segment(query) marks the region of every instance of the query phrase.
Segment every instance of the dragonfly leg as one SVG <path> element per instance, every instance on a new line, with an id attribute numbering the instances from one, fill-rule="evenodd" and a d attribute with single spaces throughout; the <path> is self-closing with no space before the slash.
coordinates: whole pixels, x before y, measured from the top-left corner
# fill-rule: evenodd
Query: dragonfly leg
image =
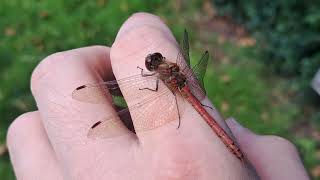
<path id="1" fill-rule="evenodd" d="M 144 77 L 148 76 L 152 76 L 156 74 L 155 72 L 153 73 L 148 74 L 144 73 L 144 69 L 138 66 L 136 67 L 141 70 L 141 76 Z"/>
<path id="2" fill-rule="evenodd" d="M 209 109 L 213 110 L 215 109 L 207 105 L 201 103 L 202 106 L 207 108 L 211 108 Z"/>
<path id="3" fill-rule="evenodd" d="M 181 124 L 180 112 L 178 103 L 177 98 L 178 97 L 174 94 L 177 108 L 178 116 L 179 120 L 177 129 L 179 129 L 179 128 Z"/>
<path id="4" fill-rule="evenodd" d="M 139 90 L 148 90 L 156 92 L 158 91 L 159 81 L 159 79 L 157 79 L 156 82 L 156 87 L 153 89 L 147 87 L 143 88 L 139 88 Z"/>

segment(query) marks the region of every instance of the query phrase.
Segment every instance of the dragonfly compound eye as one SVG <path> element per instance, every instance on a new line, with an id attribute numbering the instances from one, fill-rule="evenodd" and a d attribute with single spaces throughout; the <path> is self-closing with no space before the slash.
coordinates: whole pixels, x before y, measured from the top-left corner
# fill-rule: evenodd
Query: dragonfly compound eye
<path id="1" fill-rule="evenodd" d="M 149 71 L 153 71 L 157 69 L 159 65 L 163 62 L 163 55 L 162 57 L 161 53 L 152 53 L 154 54 L 150 54 L 146 57 L 145 61 L 145 65 L 146 67 Z"/>

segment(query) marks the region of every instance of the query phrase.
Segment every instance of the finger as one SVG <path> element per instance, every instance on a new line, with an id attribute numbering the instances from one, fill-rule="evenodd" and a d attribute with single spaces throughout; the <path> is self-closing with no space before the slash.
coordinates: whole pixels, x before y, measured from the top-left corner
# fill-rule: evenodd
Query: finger
<path id="1" fill-rule="evenodd" d="M 280 137 L 274 136 L 260 136 L 252 133 L 249 129 L 242 127 L 235 119 L 231 118 L 226 121 L 239 143 L 241 148 L 244 152 L 249 160 L 253 165 L 262 179 L 309 179 L 307 174 L 305 170 L 295 147 L 292 143 L 285 139 Z"/>
<path id="2" fill-rule="evenodd" d="M 11 160 L 17 179 L 50 179 L 54 180 L 58 179 L 62 179 L 62 173 L 55 155 L 44 128 L 41 121 L 40 116 L 38 111 L 24 114 L 16 119 L 11 125 L 8 131 L 7 142 Z"/>
<path id="3" fill-rule="evenodd" d="M 179 51 L 179 47 L 173 36 L 167 26 L 156 16 L 144 13 L 137 13 L 128 19 L 121 28 L 111 49 L 111 58 L 113 70 L 117 79 L 139 74 L 140 70 L 136 68 L 137 66 L 145 68 L 145 59 L 148 54 L 158 52 L 165 56 L 167 61 L 175 62 Z M 156 97 L 153 102 L 141 107 L 138 112 L 130 112 L 132 117 L 135 128 L 138 129 L 137 134 L 142 141 L 149 139 L 151 140 L 159 136 L 166 138 L 169 134 L 173 135 L 177 135 L 178 118 L 177 108 L 174 97 L 171 93 L 159 97 L 159 93 L 146 90 L 141 91 L 136 87 L 122 87 L 122 91 L 129 105 L 134 104 L 145 97 L 153 96 Z M 219 144 L 219 146 L 224 146 L 208 126 L 201 118 L 199 114 L 186 102 L 182 112 L 180 132 L 190 133 L 191 130 L 196 133 L 205 133 L 215 138 L 214 142 Z M 212 114 L 220 123 L 221 119 L 216 111 Z M 165 88 L 162 82 L 160 83 L 158 92 Z M 142 87 L 154 88 L 156 85 L 148 84 Z M 208 100 L 205 100 L 204 104 L 208 104 Z M 221 123 L 225 129 L 226 124 Z"/>
<path id="4" fill-rule="evenodd" d="M 163 53 L 168 58 L 174 60 L 176 57 L 178 50 L 178 46 L 169 30 L 165 25 L 158 17 L 144 13 L 137 13 L 132 16 L 123 24 L 111 49 L 111 55 L 112 65 L 116 78 L 119 79 L 135 75 L 140 74 L 140 69 L 137 69 L 137 66 L 144 68 L 145 57 L 150 53 L 159 52 Z M 169 97 L 171 101 L 174 98 L 172 94 L 167 94 L 162 97 L 157 99 L 158 102 L 151 102 L 146 105 L 141 107 L 138 112 L 130 112 L 137 135 L 141 137 L 147 134 L 145 131 L 156 128 L 157 125 L 161 124 L 165 124 L 165 122 L 175 121 L 173 129 L 176 129 L 178 123 L 176 113 L 168 114 L 165 112 L 161 112 L 161 107 Z M 145 97 L 153 97 L 151 96 L 157 93 L 147 90 L 140 91 L 139 88 L 156 88 L 156 82 L 152 80 L 152 83 L 140 84 L 140 87 L 120 86 L 123 93 L 129 106 L 138 102 Z M 159 91 L 163 91 L 163 86 L 159 86 Z M 166 114 L 166 116 L 161 116 L 161 113 Z M 156 106 L 158 111 L 154 111 Z"/>
<path id="5" fill-rule="evenodd" d="M 82 168 L 92 166 L 89 162 L 93 161 L 93 152 L 101 151 L 101 149 L 109 149 L 111 145 L 108 143 L 124 141 L 118 144 L 127 143 L 132 139 L 127 137 L 119 138 L 115 138 L 102 142 L 93 140 L 87 137 L 88 132 L 91 126 L 98 121 L 115 113 L 111 104 L 105 99 L 106 103 L 95 104 L 83 102 L 72 99 L 71 95 L 74 89 L 80 85 L 102 81 L 102 77 L 110 77 L 112 71 L 109 62 L 109 48 L 100 46 L 92 46 L 59 53 L 50 56 L 43 60 L 34 71 L 32 76 L 31 85 L 32 91 L 36 101 L 46 130 L 51 143 L 54 148 L 58 158 L 64 166 L 63 168 L 73 174 L 80 170 L 75 167 Z M 115 126 L 111 133 L 119 131 L 126 133 L 130 133 L 123 125 Z"/>

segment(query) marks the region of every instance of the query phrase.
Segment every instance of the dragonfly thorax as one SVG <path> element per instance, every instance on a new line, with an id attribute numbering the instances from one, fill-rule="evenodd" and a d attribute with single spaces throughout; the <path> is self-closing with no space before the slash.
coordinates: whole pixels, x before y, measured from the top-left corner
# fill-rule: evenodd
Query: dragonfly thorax
<path id="1" fill-rule="evenodd" d="M 173 89 L 181 89 L 185 86 L 186 82 L 186 78 L 184 74 L 180 71 L 180 67 L 175 63 L 168 62 L 165 57 L 163 57 L 161 53 L 157 52 L 148 55 L 145 60 L 145 64 L 146 68 L 150 71 L 157 72 L 159 76 L 159 78 Z"/>
<path id="2" fill-rule="evenodd" d="M 186 78 L 184 74 L 181 72 L 179 67 L 177 64 L 168 62 L 164 62 L 166 63 L 160 64 L 158 69 L 157 71 L 159 74 L 160 79 L 173 89 L 181 89 L 185 86 L 186 82 Z"/>

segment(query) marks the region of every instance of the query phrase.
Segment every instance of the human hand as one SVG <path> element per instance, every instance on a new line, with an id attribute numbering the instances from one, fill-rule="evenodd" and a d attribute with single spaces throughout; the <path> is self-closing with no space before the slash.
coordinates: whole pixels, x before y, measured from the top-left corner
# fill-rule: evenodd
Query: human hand
<path id="1" fill-rule="evenodd" d="M 248 129 L 241 126 L 237 121 L 230 117 L 226 122 L 231 129 L 239 144 L 241 148 L 245 153 L 250 162 L 251 162 L 257 171 L 261 179 L 272 180 L 283 180 L 287 179 L 294 180 L 305 180 L 309 179 L 308 175 L 300 158 L 295 146 L 289 141 L 285 139 L 278 136 L 265 136 L 257 135 L 252 132 Z"/>
<path id="2" fill-rule="evenodd" d="M 110 103 L 95 105 L 72 101 L 70 94 L 74 88 L 82 84 L 99 81 L 112 78 L 112 72 L 118 80 L 136 73 L 136 65 L 144 67 L 144 59 L 147 54 L 154 52 L 161 52 L 172 59 L 176 57 L 178 46 L 174 38 L 167 27 L 157 17 L 143 13 L 138 13 L 129 18 L 121 28 L 111 48 L 99 46 L 88 47 L 54 54 L 44 59 L 34 71 L 31 81 L 31 88 L 39 110 L 19 116 L 12 124 L 9 129 L 7 139 L 10 155 L 15 172 L 18 179 L 137 179 L 256 179 L 254 170 L 249 165 L 239 161 L 225 146 L 200 117 L 191 107 L 187 107 L 181 119 L 182 125 L 177 131 L 176 127 L 177 123 L 169 123 L 152 131 L 138 132 L 136 136 L 126 131 L 127 135 L 109 139 L 88 139 L 87 134 L 89 127 L 103 115 L 112 114 L 114 110 Z M 244 129 L 240 128 L 231 120 L 229 126 L 239 142 L 240 146 L 262 179 L 308 179 L 295 148 L 288 141 L 274 137 L 257 136 Z M 220 121 L 223 127 L 229 132 L 216 111 L 213 116 Z M 133 117 L 133 122 L 138 123 L 140 118 Z M 125 131 L 122 129 L 113 129 L 113 131 Z"/>

